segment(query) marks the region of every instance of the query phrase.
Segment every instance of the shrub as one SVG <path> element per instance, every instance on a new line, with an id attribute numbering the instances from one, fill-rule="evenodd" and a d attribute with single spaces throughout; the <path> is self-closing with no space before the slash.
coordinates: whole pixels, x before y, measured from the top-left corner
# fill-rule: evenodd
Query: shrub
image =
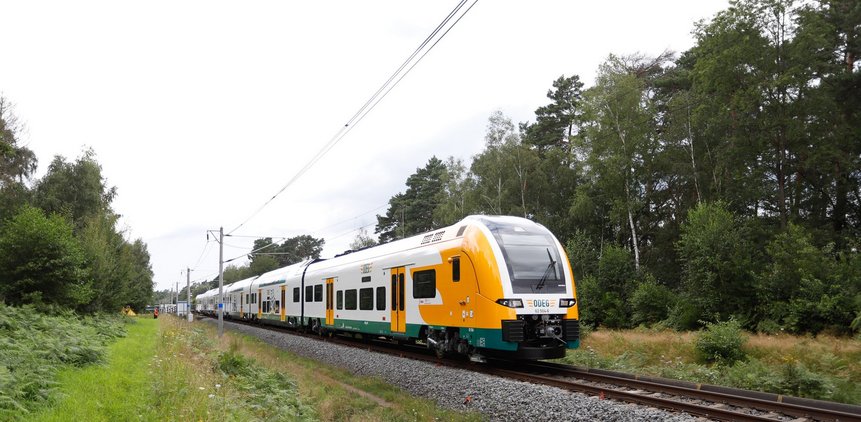
<path id="1" fill-rule="evenodd" d="M 635 325 L 642 324 L 653 324 L 658 322 L 667 318 L 670 310 L 675 304 L 677 300 L 676 296 L 670 289 L 663 285 L 657 283 L 653 276 L 646 274 L 644 282 L 639 284 L 634 291 L 630 299 L 630 304 L 632 311 L 632 320 Z"/>
<path id="2" fill-rule="evenodd" d="M 707 362 L 713 362 L 730 365 L 737 361 L 743 360 L 746 356 L 743 347 L 747 339 L 738 321 L 732 319 L 727 321 L 715 323 L 706 323 L 705 329 L 699 333 L 697 337 L 695 347 L 701 359 Z"/>
<path id="3" fill-rule="evenodd" d="M 780 391 L 785 394 L 789 394 L 800 397 L 805 397 L 828 398 L 832 395 L 834 388 L 826 377 L 811 371 L 801 362 L 789 362 L 784 366 L 780 388 Z"/>
<path id="4" fill-rule="evenodd" d="M 668 317 L 667 316 L 668 325 L 680 331 L 697 329 L 700 325 L 701 311 L 695 304 L 688 300 L 682 298 L 676 301 L 675 305 L 671 308 Z"/>

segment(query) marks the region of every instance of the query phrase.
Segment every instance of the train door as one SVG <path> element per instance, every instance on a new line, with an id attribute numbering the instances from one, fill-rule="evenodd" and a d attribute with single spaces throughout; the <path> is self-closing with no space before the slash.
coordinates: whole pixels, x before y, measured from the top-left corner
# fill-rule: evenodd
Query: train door
<path id="1" fill-rule="evenodd" d="M 325 324 L 330 326 L 334 325 L 334 278 L 327 278 L 326 281 L 326 320 Z"/>
<path id="2" fill-rule="evenodd" d="M 262 310 L 263 312 L 262 301 L 263 297 L 262 296 L 262 289 L 258 289 L 257 298 L 257 314 L 258 314 L 257 318 L 260 319 L 262 318 Z"/>
<path id="3" fill-rule="evenodd" d="M 406 272 L 404 267 L 391 268 L 391 287 L 390 291 L 391 299 L 391 331 L 394 333 L 405 333 L 406 329 L 405 308 L 405 276 Z"/>
<path id="4" fill-rule="evenodd" d="M 280 306 L 280 321 L 285 321 L 286 317 L 285 313 L 286 293 L 286 285 L 282 286 L 281 285 Z"/>
<path id="5" fill-rule="evenodd" d="M 240 318 L 245 318 L 244 307 L 244 293 L 240 292 L 239 295 L 239 299 L 240 311 L 239 316 L 240 314 Z"/>

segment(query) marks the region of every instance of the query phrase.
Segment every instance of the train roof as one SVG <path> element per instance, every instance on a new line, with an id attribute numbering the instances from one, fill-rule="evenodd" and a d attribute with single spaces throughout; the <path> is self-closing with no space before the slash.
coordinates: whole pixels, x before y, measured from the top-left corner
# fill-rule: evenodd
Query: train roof
<path id="1" fill-rule="evenodd" d="M 307 260 L 302 262 L 297 263 L 273 270 L 263 274 L 254 282 L 257 287 L 263 287 L 284 282 L 290 277 L 300 277 L 305 267 L 315 260 Z"/>

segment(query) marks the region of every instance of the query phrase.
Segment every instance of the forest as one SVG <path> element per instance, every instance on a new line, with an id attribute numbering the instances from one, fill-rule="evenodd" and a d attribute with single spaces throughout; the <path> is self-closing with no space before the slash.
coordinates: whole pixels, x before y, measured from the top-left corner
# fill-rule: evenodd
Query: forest
<path id="1" fill-rule="evenodd" d="M 535 110 L 535 121 L 516 124 L 498 110 L 488 118 L 484 150 L 469 160 L 433 157 L 406 180 L 406 190 L 390 198 L 387 214 L 378 216 L 376 231 L 382 243 L 449 225 L 470 214 L 501 214 L 527 217 L 547 226 L 567 248 L 575 275 L 584 324 L 613 328 L 659 325 L 680 329 L 696 329 L 709 322 L 733 320 L 754 331 L 847 334 L 861 329 L 861 256 L 858 251 L 861 211 L 861 65 L 856 60 L 861 52 L 861 3 L 853 0 L 833 0 L 800 3 L 778 0 L 742 0 L 693 27 L 694 47 L 680 53 L 609 55 L 599 67 L 593 86 L 586 87 L 577 75 L 558 77 L 547 92 L 548 102 Z"/>
<path id="2" fill-rule="evenodd" d="M 0 96 L 0 303 L 11 305 L 33 305 L 41 309 L 71 309 L 84 313 L 119 312 L 125 305 L 140 310 L 151 301 L 153 290 L 153 277 L 147 245 L 141 239 L 131 240 L 118 225 L 119 216 L 110 205 L 116 195 L 116 188 L 107 185 L 94 151 L 87 149 L 73 162 L 61 156 L 54 157 L 45 175 L 37 180 L 31 180 L 39 162 L 33 151 L 18 142 L 23 125 L 15 114 L 10 100 Z"/>

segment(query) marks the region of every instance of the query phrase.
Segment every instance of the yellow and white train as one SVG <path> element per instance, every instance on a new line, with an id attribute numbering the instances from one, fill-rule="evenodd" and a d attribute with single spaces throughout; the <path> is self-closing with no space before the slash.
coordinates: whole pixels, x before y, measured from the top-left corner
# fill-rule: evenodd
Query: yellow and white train
<path id="1" fill-rule="evenodd" d="M 460 353 L 480 361 L 486 356 L 501 356 L 520 359 L 545 359 L 562 357 L 566 349 L 579 347 L 579 318 L 574 279 L 564 248 L 544 226 L 523 218 L 502 216 L 470 216 L 454 225 L 424 234 L 322 260 L 306 261 L 223 286 L 224 317 L 308 329 L 319 333 L 346 332 L 411 342 L 419 340 L 439 354 Z M 216 316 L 218 288 L 197 296 L 197 312 Z"/>

